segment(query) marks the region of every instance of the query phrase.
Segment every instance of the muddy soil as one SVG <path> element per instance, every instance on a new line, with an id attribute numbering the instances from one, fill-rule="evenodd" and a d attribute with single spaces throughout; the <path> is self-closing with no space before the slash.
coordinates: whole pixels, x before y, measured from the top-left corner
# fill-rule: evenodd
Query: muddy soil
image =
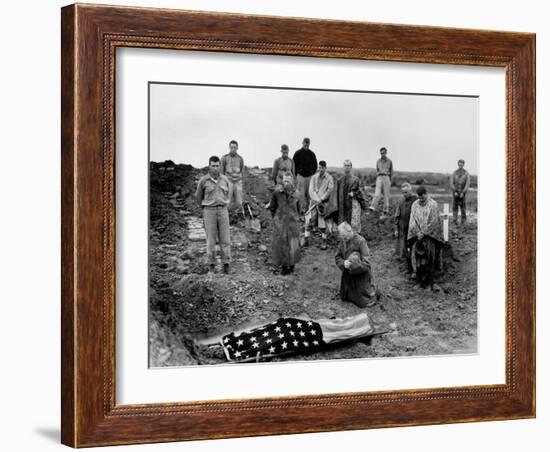
<path id="1" fill-rule="evenodd" d="M 350 316 L 365 311 L 350 303 L 342 302 L 338 295 L 340 272 L 334 264 L 337 240 L 332 237 L 328 251 L 319 250 L 320 238 L 315 235 L 292 276 L 282 276 L 271 263 L 271 228 L 270 215 L 264 208 L 272 188 L 267 171 L 249 168 L 245 186 L 245 199 L 262 222 L 262 230 L 258 233 L 247 230 L 241 215 L 235 211 L 231 216 L 231 234 L 233 259 L 230 275 L 224 275 L 219 267 L 214 274 L 206 272 L 205 240 L 200 211 L 192 197 L 198 178 L 205 172 L 186 165 L 166 163 L 151 163 L 150 272 L 150 296 L 149 325 L 150 365 L 156 367 L 222 363 L 226 360 L 221 348 L 198 345 L 196 339 L 233 330 L 245 324 L 256 324 L 271 321 L 278 317 L 307 315 L 313 319 Z M 404 263 L 396 258 L 392 220 L 370 215 L 363 217 L 362 233 L 368 240 L 375 283 L 381 296 L 376 305 L 366 310 L 376 328 L 388 332 L 368 340 L 345 344 L 308 355 L 285 356 L 279 360 L 307 360 L 349 358 L 409 356 L 472 353 L 477 351 L 477 221 L 475 212 L 461 229 L 450 225 L 450 237 L 454 258 L 447 256 L 444 273 L 437 278 L 438 291 L 421 288 L 407 278 Z M 392 195 L 392 211 L 400 196 L 397 192 Z M 471 198 L 468 204 L 473 207 L 477 199 Z"/>

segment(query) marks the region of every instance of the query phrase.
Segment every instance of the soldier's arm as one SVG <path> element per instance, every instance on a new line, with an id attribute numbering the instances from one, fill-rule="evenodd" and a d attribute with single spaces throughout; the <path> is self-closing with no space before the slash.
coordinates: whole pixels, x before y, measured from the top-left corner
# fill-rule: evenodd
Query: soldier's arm
<path id="1" fill-rule="evenodd" d="M 353 184 L 352 191 L 354 194 L 354 198 L 358 201 L 360 205 L 362 210 L 366 210 L 368 208 L 368 204 L 365 198 L 361 189 L 360 188 L 359 182 L 358 180 Z"/>
<path id="2" fill-rule="evenodd" d="M 339 246 L 337 253 L 335 257 L 335 262 L 338 268 L 342 271 L 346 270 L 345 269 L 344 263 L 345 259 L 344 258 L 341 250 Z"/>
<path id="3" fill-rule="evenodd" d="M 269 209 L 273 217 L 275 214 L 278 206 L 277 199 L 275 192 L 273 192 L 271 196 L 271 199 L 269 205 Z"/>
<path id="4" fill-rule="evenodd" d="M 297 171 L 297 167 L 300 166 L 300 162 L 299 158 L 298 151 L 296 151 L 292 159 L 294 164 L 295 171 Z"/>
<path id="5" fill-rule="evenodd" d="M 328 182 L 327 191 L 323 200 L 324 201 L 326 201 L 331 198 L 330 197 L 334 189 L 334 180 L 327 172 L 327 174 L 329 178 Z"/>
<path id="6" fill-rule="evenodd" d="M 398 204 L 395 211 L 394 218 L 394 222 L 396 226 L 399 222 L 400 217 L 401 213 L 400 212 L 401 208 L 401 204 Z"/>
<path id="7" fill-rule="evenodd" d="M 362 242 L 360 246 L 361 256 L 367 260 L 370 255 L 370 251 L 367 244 L 366 240 L 362 240 Z"/>
<path id="8" fill-rule="evenodd" d="M 455 173 L 451 174 L 450 179 L 450 188 L 453 193 L 455 191 L 454 180 L 454 174 Z"/>
<path id="9" fill-rule="evenodd" d="M 275 184 L 277 183 L 278 165 L 279 160 L 277 159 L 276 158 L 273 165 L 272 174 L 272 179 Z"/>
<path id="10" fill-rule="evenodd" d="M 199 206 L 203 205 L 202 204 L 203 196 L 203 180 L 201 179 L 198 184 L 197 187 L 195 195 L 196 200 Z"/>
<path id="11" fill-rule="evenodd" d="M 309 188 L 308 189 L 309 198 L 315 202 L 319 202 L 321 200 L 320 199 L 317 192 L 315 191 L 314 186 L 316 185 L 316 181 L 315 181 L 312 176 L 312 180 L 310 180 Z"/>
<path id="12" fill-rule="evenodd" d="M 221 174 L 225 175 L 226 173 L 226 160 L 225 156 L 222 156 L 220 166 L 220 170 Z"/>
<path id="13" fill-rule="evenodd" d="M 244 160 L 241 155 L 240 157 L 240 161 L 241 177 L 243 183 L 244 185 L 245 177 L 245 169 Z"/>

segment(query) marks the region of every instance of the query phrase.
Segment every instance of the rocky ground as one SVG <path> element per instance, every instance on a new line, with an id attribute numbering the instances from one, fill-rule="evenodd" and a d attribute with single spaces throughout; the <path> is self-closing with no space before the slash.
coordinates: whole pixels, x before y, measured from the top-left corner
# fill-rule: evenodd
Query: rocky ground
<path id="1" fill-rule="evenodd" d="M 150 365 L 156 367 L 222 363 L 226 361 L 221 348 L 198 345 L 197 339 L 233 330 L 245 324 L 259 324 L 283 316 L 307 315 L 312 318 L 347 317 L 364 311 L 350 303 L 342 302 L 338 295 L 340 273 L 334 262 L 336 239 L 331 240 L 329 250 L 319 250 L 319 237 L 314 237 L 312 245 L 304 251 L 302 259 L 293 275 L 283 277 L 270 262 L 271 232 L 270 214 L 262 207 L 269 199 L 270 184 L 266 173 L 258 169 L 249 170 L 245 186 L 246 200 L 262 225 L 261 233 L 250 232 L 238 215 L 232 215 L 231 233 L 233 259 L 230 275 L 206 272 L 205 241 L 200 212 L 192 197 L 198 178 L 205 172 L 186 165 L 174 165 L 170 162 L 151 163 L 150 254 Z M 372 215 L 363 217 L 363 233 L 369 242 L 374 278 L 380 297 L 376 305 L 366 310 L 376 328 L 388 332 L 368 340 L 345 344 L 308 355 L 284 356 L 283 360 L 294 360 L 410 356 L 475 352 L 477 341 L 477 245 L 476 196 L 470 196 L 468 203 L 473 213 L 467 225 L 461 228 L 451 227 L 450 241 L 455 259 L 447 258 L 445 272 L 438 279 L 439 291 L 420 288 L 407 278 L 404 265 L 394 255 L 393 225 L 391 219 L 382 220 Z M 439 202 L 450 201 L 444 189 L 429 188 Z M 397 191 L 392 197 L 392 208 L 400 197 Z"/>

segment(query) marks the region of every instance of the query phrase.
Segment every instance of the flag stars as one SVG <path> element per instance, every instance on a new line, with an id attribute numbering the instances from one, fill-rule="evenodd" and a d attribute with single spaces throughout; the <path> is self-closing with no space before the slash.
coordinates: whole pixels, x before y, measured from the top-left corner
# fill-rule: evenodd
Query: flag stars
<path id="1" fill-rule="evenodd" d="M 275 356 L 279 354 L 298 352 L 312 352 L 318 350 L 324 344 L 322 331 L 316 323 L 307 319 L 287 318 L 280 318 L 278 321 L 250 332 L 237 334 L 233 333 L 223 336 L 220 342 L 226 351 L 230 360 L 241 362 L 264 356 Z"/>

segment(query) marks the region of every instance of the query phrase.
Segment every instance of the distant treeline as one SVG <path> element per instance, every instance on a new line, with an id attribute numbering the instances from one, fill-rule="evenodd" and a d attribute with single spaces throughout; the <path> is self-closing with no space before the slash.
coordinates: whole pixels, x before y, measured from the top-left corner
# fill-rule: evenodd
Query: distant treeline
<path id="1" fill-rule="evenodd" d="M 414 185 L 449 186 L 450 173 L 419 172 L 395 171 L 392 180 L 392 186 L 399 186 L 404 182 L 408 182 Z M 177 164 L 169 160 L 164 162 L 150 162 L 151 169 L 162 173 L 166 172 L 166 176 L 170 177 L 169 173 L 173 171 L 177 173 L 183 172 L 186 173 L 193 167 L 189 165 Z M 351 171 L 361 180 L 362 185 L 374 187 L 376 182 L 376 172 L 374 168 L 356 168 Z M 329 167 L 328 171 L 333 174 L 341 174 L 344 169 L 336 167 Z M 477 188 L 478 182 L 478 175 L 471 175 L 471 187 Z M 272 167 L 260 169 L 258 166 L 253 166 L 256 169 L 271 175 Z M 207 167 L 201 168 L 204 172 Z"/>
<path id="2" fill-rule="evenodd" d="M 394 171 L 392 182 L 392 186 L 400 186 L 404 181 L 416 185 L 449 186 L 450 174 L 448 173 L 420 172 Z M 369 186 L 375 186 L 376 180 L 376 170 L 373 168 L 358 168 L 352 170 L 354 175 L 360 178 L 363 184 Z M 477 187 L 477 175 L 471 175 L 470 184 L 471 187 Z M 342 168 L 329 167 L 328 170 L 332 173 L 341 173 L 343 172 Z"/>

